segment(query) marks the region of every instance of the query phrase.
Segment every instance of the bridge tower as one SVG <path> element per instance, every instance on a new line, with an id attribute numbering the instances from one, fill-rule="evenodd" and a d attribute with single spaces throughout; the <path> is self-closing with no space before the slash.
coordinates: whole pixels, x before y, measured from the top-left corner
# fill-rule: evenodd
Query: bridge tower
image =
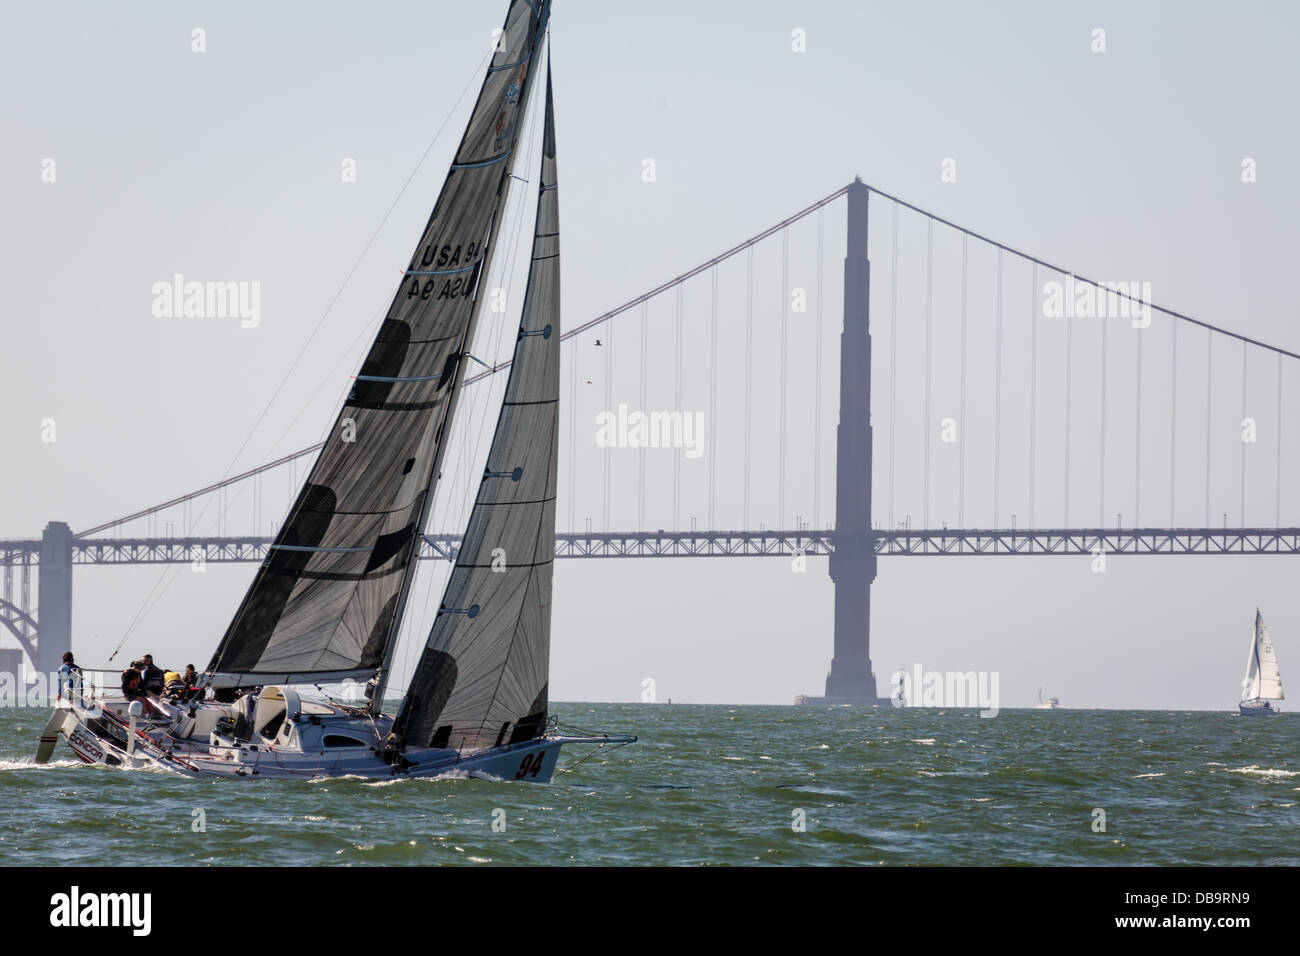
<path id="1" fill-rule="evenodd" d="M 73 535 L 68 524 L 61 522 L 50 522 L 44 530 L 40 551 L 38 583 L 38 631 L 36 641 L 37 659 L 34 663 L 40 673 L 48 674 L 59 669 L 64 652 L 71 650 L 72 572 Z"/>
<path id="2" fill-rule="evenodd" d="M 828 704 L 888 705 L 889 698 L 879 698 L 870 658 L 870 589 L 877 572 L 871 521 L 872 434 L 871 419 L 871 341 L 869 323 L 868 201 L 870 190 L 858 177 L 847 189 L 848 206 L 843 329 L 841 340 L 840 415 L 837 433 L 836 522 L 829 570 L 834 584 L 834 653 L 824 697 L 796 697 L 796 704 Z"/>

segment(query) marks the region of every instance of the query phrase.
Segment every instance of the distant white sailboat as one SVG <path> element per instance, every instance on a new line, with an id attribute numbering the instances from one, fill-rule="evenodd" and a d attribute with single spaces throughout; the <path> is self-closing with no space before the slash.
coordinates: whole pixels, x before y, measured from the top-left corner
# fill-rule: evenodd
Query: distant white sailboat
<path id="1" fill-rule="evenodd" d="M 1055 696 L 1044 699 L 1042 688 L 1040 687 L 1038 693 L 1039 704 L 1036 709 L 1060 709 L 1060 700 Z"/>
<path id="2" fill-rule="evenodd" d="M 1239 710 L 1242 716 L 1276 716 L 1281 712 L 1269 702 L 1284 699 L 1279 668 L 1268 628 L 1262 621 L 1262 617 L 1257 607 L 1255 626 L 1251 642 L 1246 675 L 1242 683 L 1243 690 Z"/>

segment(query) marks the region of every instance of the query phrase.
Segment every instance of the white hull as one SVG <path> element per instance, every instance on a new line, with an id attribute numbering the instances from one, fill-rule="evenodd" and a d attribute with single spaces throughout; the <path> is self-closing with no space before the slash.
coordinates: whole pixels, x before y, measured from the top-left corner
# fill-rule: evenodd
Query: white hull
<path id="1" fill-rule="evenodd" d="M 301 779 L 350 776 L 378 779 L 409 777 L 467 776 L 541 783 L 552 781 L 562 744 L 624 744 L 636 738 L 608 735 L 583 737 L 548 734 L 526 741 L 462 753 L 453 749 L 409 749 L 397 760 L 385 759 L 382 743 L 393 721 L 388 715 L 371 718 L 351 708 L 311 703 L 317 714 L 294 713 L 273 739 L 253 732 L 239 739 L 210 731 L 206 739 L 182 736 L 185 727 L 213 723 L 233 710 L 229 706 L 209 702 L 179 709 L 172 719 L 137 720 L 134 736 L 125 700 L 89 706 L 64 702 L 54 711 L 41 738 L 36 762 L 48 761 L 60 736 L 82 762 L 129 770 L 154 769 L 189 777 Z M 300 746 L 314 738 L 318 741 L 352 738 L 358 743 L 349 747 Z"/>

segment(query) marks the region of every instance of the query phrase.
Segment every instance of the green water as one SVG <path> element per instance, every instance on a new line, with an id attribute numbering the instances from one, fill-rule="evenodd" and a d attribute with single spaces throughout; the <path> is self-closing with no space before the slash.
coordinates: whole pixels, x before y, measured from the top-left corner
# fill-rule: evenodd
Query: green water
<path id="1" fill-rule="evenodd" d="M 556 709 L 563 721 L 641 737 L 639 744 L 598 754 L 545 786 L 464 779 L 367 781 L 188 780 L 152 772 L 130 773 L 80 765 L 61 741 L 51 766 L 30 763 L 47 711 L 0 710 L 0 862 L 7 864 L 271 864 L 316 865 L 491 864 L 1228 864 L 1300 864 L 1300 715 L 1250 721 L 1227 713 L 1127 711 L 1006 711 L 989 720 L 970 712 L 671 705 L 561 704 Z M 194 810 L 204 811 L 207 832 L 193 832 Z M 1105 832 L 1094 832 L 1094 808 L 1105 810 Z M 566 748 L 563 764 L 588 751 Z"/>

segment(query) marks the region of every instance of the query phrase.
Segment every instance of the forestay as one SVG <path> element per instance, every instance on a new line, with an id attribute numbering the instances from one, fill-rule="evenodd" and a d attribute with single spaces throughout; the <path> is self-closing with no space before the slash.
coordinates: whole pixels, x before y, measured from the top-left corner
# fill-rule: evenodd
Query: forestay
<path id="1" fill-rule="evenodd" d="M 546 725 L 557 464 L 560 332 L 560 276 L 558 199 L 552 91 L 548 69 L 544 143 L 532 259 L 513 362 L 487 464 L 460 551 L 424 651 L 411 680 L 393 731 L 407 749 L 434 746 L 470 750 L 533 739 Z"/>
<path id="2" fill-rule="evenodd" d="M 427 516 L 464 359 L 475 325 L 479 284 L 490 268 L 494 234 L 507 193 L 532 63 L 548 19 L 549 3 L 514 0 L 456 157 L 402 283 L 322 451 L 208 667 L 227 683 L 259 684 L 311 680 L 368 679 L 380 669 L 398 627 L 417 552 L 418 534 Z M 427 98 L 425 90 L 414 85 L 402 95 L 415 107 Z"/>

